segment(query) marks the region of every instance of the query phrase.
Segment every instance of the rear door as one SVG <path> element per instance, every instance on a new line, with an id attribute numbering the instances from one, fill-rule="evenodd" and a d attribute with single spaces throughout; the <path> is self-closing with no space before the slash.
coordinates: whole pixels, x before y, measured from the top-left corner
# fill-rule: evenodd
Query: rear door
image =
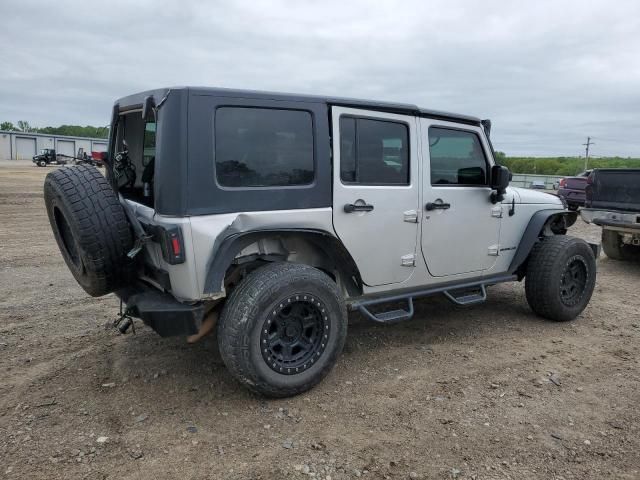
<path id="1" fill-rule="evenodd" d="M 418 230 L 419 173 L 415 117 L 339 107 L 332 107 L 332 120 L 334 165 L 333 174 L 333 220 L 335 231 L 354 259 L 360 271 L 364 283 L 370 286 L 398 283 L 408 279 L 414 270 Z"/>
<path id="2" fill-rule="evenodd" d="M 499 238 L 503 208 L 501 203 L 491 204 L 490 197 L 492 191 L 489 185 L 490 167 L 489 150 L 479 127 L 458 125 L 422 118 L 421 123 L 422 147 L 425 160 L 423 165 L 423 195 L 422 252 L 429 271 L 433 276 L 443 277 L 474 272 L 480 273 L 491 268 L 495 264 L 499 251 Z"/>

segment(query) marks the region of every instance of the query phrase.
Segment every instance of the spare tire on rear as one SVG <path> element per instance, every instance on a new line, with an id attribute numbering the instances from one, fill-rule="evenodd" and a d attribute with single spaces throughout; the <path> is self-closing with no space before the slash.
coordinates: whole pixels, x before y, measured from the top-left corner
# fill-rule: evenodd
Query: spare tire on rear
<path id="1" fill-rule="evenodd" d="M 47 174 L 44 185 L 44 198 L 49 219 L 54 235 L 63 257 L 74 277 L 86 292 L 94 297 L 101 296 L 114 291 L 126 285 L 131 277 L 134 263 L 127 256 L 133 245 L 133 235 L 123 207 L 120 203 L 116 193 L 103 175 L 94 166 L 80 165 L 71 167 L 59 168 Z"/>

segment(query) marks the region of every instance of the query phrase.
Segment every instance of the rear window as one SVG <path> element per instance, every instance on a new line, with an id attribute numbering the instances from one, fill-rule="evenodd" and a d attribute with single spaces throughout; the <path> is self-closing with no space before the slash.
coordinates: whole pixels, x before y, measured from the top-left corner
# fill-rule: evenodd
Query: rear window
<path id="1" fill-rule="evenodd" d="M 215 114 L 215 151 L 216 177 L 219 184 L 226 187 L 259 187 L 304 185 L 312 183 L 314 178 L 313 129 L 311 113 L 305 111 L 276 109 L 233 107 L 219 107 Z"/>

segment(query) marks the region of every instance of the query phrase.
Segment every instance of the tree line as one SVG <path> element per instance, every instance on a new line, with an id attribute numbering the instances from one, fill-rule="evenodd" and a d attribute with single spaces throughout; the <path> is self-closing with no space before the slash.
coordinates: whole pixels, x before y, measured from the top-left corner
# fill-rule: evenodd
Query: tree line
<path id="1" fill-rule="evenodd" d="M 504 152 L 496 151 L 495 154 L 496 161 L 500 164 L 506 166 L 511 172 L 521 174 L 539 174 L 544 175 L 567 176 L 575 175 L 585 170 L 585 161 L 584 157 L 508 157 Z M 588 169 L 597 168 L 640 168 L 640 158 L 606 157 L 600 157 L 596 158 L 589 158 L 588 165 Z"/>
<path id="2" fill-rule="evenodd" d="M 0 130 L 7 131 L 40 133 L 54 135 L 60 135 L 86 137 L 97 138 L 108 138 L 109 130 L 107 126 L 102 127 L 71 125 L 63 125 L 56 127 L 46 126 L 48 127 L 33 127 L 27 121 L 21 120 L 15 125 L 7 120 L 0 123 Z"/>

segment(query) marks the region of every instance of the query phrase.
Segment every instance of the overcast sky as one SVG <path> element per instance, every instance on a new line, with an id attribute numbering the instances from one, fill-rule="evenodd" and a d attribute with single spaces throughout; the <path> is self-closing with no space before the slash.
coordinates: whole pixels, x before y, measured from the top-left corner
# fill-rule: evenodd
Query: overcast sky
<path id="1" fill-rule="evenodd" d="M 67 124 L 107 125 L 114 99 L 140 90 L 175 85 L 203 85 L 346 96 L 413 103 L 426 107 L 492 118 L 494 146 L 510 155 L 582 155 L 587 135 L 594 137 L 593 155 L 640 156 L 640 2 L 636 1 L 408 1 L 224 1 L 120 1 L 0 2 L 0 120 L 26 120 L 36 126 Z"/>

